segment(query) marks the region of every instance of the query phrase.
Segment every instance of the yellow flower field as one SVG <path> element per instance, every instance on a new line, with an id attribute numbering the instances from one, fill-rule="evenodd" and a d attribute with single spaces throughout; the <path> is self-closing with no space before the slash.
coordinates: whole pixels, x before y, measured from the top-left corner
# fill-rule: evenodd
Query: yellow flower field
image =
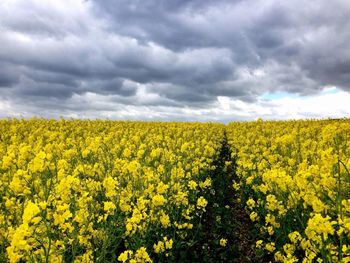
<path id="1" fill-rule="evenodd" d="M 34 120 L 0 120 L 0 199 L 0 261 L 21 262 L 92 262 L 120 261 L 125 262 L 150 262 L 154 259 L 163 260 L 171 255 L 174 245 L 180 248 L 195 239 L 197 223 L 201 216 L 206 211 L 207 197 L 212 182 L 208 172 L 215 168 L 212 163 L 220 148 L 224 133 L 224 126 L 219 124 L 175 123 L 155 123 L 135 122 L 48 120 L 32 119 Z"/>
<path id="2" fill-rule="evenodd" d="M 350 120 L 342 120 L 274 121 L 236 122 L 228 125 L 209 123 L 133 122 L 93 120 L 47 120 L 41 119 L 21 120 L 0 120 L 0 262 L 181 262 L 185 261 L 216 262 L 274 261 L 279 262 L 350 262 Z"/>
<path id="3" fill-rule="evenodd" d="M 279 122 L 263 121 L 240 123 L 231 123 L 228 128 L 228 140 L 237 165 L 237 177 L 233 185 L 250 214 L 250 218 L 258 229 L 256 246 L 261 252 L 273 255 L 276 262 L 350 262 L 350 120 L 338 120 L 306 121 L 283 121 Z"/>

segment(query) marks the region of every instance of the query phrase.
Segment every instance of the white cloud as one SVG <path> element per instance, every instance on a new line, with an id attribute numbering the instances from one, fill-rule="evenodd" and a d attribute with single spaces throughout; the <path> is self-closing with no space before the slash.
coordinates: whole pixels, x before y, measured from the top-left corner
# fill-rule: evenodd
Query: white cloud
<path id="1" fill-rule="evenodd" d="M 259 98 L 254 104 L 228 98 L 222 98 L 218 101 L 225 106 L 220 106 L 226 113 L 231 111 L 243 116 L 248 120 L 252 120 L 258 117 L 265 119 L 294 119 L 317 118 L 335 118 L 350 117 L 350 93 L 348 92 L 338 90 L 334 87 L 326 87 L 322 92 L 317 95 L 301 96 L 292 95 L 288 96 L 285 93 L 283 97 L 272 99 Z"/>
<path id="2" fill-rule="evenodd" d="M 268 107 L 272 108 L 273 115 L 268 116 L 277 119 L 282 119 L 289 118 L 287 119 L 314 118 L 333 118 L 350 117 L 350 92 L 340 91 L 335 93 L 322 93 L 316 96 L 298 97 L 288 98 L 288 97 L 279 99 L 279 100 L 268 102 Z"/>

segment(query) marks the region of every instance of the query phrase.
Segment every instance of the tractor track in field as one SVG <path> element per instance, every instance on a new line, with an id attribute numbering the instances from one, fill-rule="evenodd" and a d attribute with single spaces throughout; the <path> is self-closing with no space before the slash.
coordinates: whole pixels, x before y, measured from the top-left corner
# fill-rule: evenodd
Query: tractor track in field
<path id="1" fill-rule="evenodd" d="M 253 233 L 253 226 L 248 214 L 245 210 L 242 203 L 238 202 L 238 196 L 232 186 L 234 179 L 237 179 L 236 168 L 236 161 L 231 155 L 231 150 L 228 144 L 227 137 L 225 132 L 224 138 L 217 165 L 216 178 L 213 185 L 214 189 L 218 192 L 218 198 L 220 203 L 224 206 L 229 205 L 229 212 L 226 219 L 228 225 L 232 226 L 231 232 L 229 235 L 229 242 L 232 248 L 237 250 L 234 258 L 229 258 L 229 262 L 264 262 L 268 260 L 259 257 L 255 252 L 255 239 Z"/>
<path id="2" fill-rule="evenodd" d="M 219 156 L 214 163 L 216 167 L 212 175 L 212 188 L 216 192 L 208 200 L 207 211 L 202 222 L 204 230 L 201 238 L 197 245 L 191 249 L 190 253 L 187 258 L 188 262 L 269 262 L 270 259 L 259 257 L 255 252 L 255 240 L 253 232 L 253 226 L 249 217 L 242 204 L 238 202 L 238 197 L 232 186 L 233 180 L 237 177 L 235 161 L 231 156 L 231 151 L 227 141 L 226 132 L 222 144 Z M 219 241 L 222 238 L 226 239 L 227 243 L 225 247 L 220 246 Z"/>

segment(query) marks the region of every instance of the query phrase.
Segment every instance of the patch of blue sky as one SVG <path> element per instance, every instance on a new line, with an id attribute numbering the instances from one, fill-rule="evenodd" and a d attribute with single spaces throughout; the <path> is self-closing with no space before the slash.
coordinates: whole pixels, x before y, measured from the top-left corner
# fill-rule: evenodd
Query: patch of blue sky
<path id="1" fill-rule="evenodd" d="M 301 99 L 305 99 L 310 96 L 303 97 L 305 96 L 299 96 L 299 95 L 295 93 L 291 93 L 283 91 L 279 91 L 275 92 L 269 92 L 262 94 L 264 95 L 259 96 L 259 99 L 263 100 L 267 100 L 271 101 L 272 100 L 276 100 L 288 98 L 294 99 L 297 98 Z M 333 86 L 334 87 L 325 87 L 319 94 L 315 94 L 315 95 L 319 95 L 334 94 L 341 92 L 339 89 Z"/>
<path id="2" fill-rule="evenodd" d="M 326 87 L 328 88 L 324 88 L 321 92 L 323 94 L 335 94 L 341 91 L 337 88 L 335 87 Z"/>
<path id="3" fill-rule="evenodd" d="M 284 98 L 296 98 L 300 97 L 296 94 L 290 93 L 283 91 L 280 91 L 276 92 L 270 92 L 262 94 L 264 95 L 259 96 L 260 99 L 265 100 L 276 100 Z"/>

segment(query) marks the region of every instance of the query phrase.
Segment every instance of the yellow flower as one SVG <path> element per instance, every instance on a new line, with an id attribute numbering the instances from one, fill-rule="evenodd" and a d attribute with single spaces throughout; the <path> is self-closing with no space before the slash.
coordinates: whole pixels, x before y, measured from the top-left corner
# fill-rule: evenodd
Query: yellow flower
<path id="1" fill-rule="evenodd" d="M 40 172 L 44 171 L 45 167 L 46 152 L 40 151 L 33 160 L 32 169 L 33 172 Z"/>
<path id="2" fill-rule="evenodd" d="M 288 233 L 288 236 L 291 242 L 295 244 L 295 243 L 300 242 L 302 238 L 299 232 L 295 231 L 293 233 L 292 231 L 289 235 Z"/>
<path id="3" fill-rule="evenodd" d="M 202 209 L 204 212 L 205 210 L 206 205 L 207 207 L 208 201 L 202 196 L 198 198 L 197 201 L 197 207 L 198 209 Z"/>
<path id="4" fill-rule="evenodd" d="M 171 250 L 173 246 L 173 240 L 166 237 L 165 238 L 164 236 L 163 241 L 158 241 L 158 243 L 153 245 L 154 252 L 158 254 L 164 252 L 166 250 Z"/>
<path id="5" fill-rule="evenodd" d="M 113 198 L 117 196 L 118 194 L 117 192 L 118 188 L 117 188 L 119 183 L 118 182 L 116 179 L 110 176 L 108 176 L 104 179 L 103 183 L 103 187 L 104 187 L 106 191 L 105 193 L 106 197 L 111 198 Z"/>
<path id="6" fill-rule="evenodd" d="M 271 237 L 274 233 L 274 228 L 271 226 L 270 226 L 266 229 L 268 230 L 268 233 Z"/>
<path id="7" fill-rule="evenodd" d="M 165 236 L 164 240 L 165 242 L 165 248 L 169 250 L 170 249 L 172 249 L 173 245 L 173 240 L 171 239 L 168 240 Z"/>
<path id="8" fill-rule="evenodd" d="M 204 181 L 199 183 L 200 187 L 203 189 L 205 189 L 211 186 L 212 184 L 211 178 L 206 178 Z"/>
<path id="9" fill-rule="evenodd" d="M 263 241 L 262 240 L 258 240 L 257 242 L 256 240 L 256 247 L 259 249 L 261 249 L 263 244 Z"/>
<path id="10" fill-rule="evenodd" d="M 132 231 L 133 230 L 133 226 L 132 223 L 127 223 L 126 226 L 126 230 L 128 233 Z"/>
<path id="11" fill-rule="evenodd" d="M 255 202 L 252 198 L 249 198 L 247 202 L 246 201 L 247 206 L 251 209 L 254 208 L 256 203 Z"/>
<path id="12" fill-rule="evenodd" d="M 160 182 L 157 187 L 157 190 L 158 194 L 164 194 L 169 187 L 168 185 L 163 183 L 164 182 Z"/>
<path id="13" fill-rule="evenodd" d="M 197 188 L 197 183 L 195 181 L 191 180 L 190 180 L 188 184 L 189 189 L 194 190 Z"/>
<path id="14" fill-rule="evenodd" d="M 235 182 L 232 184 L 233 189 L 237 191 L 241 188 L 240 187 L 239 183 Z"/>
<path id="15" fill-rule="evenodd" d="M 104 202 L 104 210 L 107 212 L 109 212 L 115 209 L 116 209 L 116 207 L 114 203 L 109 201 L 108 202 Z"/>
<path id="16" fill-rule="evenodd" d="M 164 228 L 168 228 L 170 225 L 170 219 L 168 215 L 164 213 L 162 213 L 160 217 L 160 221 L 161 223 Z"/>
<path id="17" fill-rule="evenodd" d="M 22 219 L 24 224 L 29 224 L 34 217 L 39 213 L 40 213 L 40 209 L 37 204 L 32 203 L 34 202 L 29 201 L 26 206 L 23 213 Z"/>
<path id="18" fill-rule="evenodd" d="M 275 249 L 275 243 L 273 242 L 269 242 L 271 243 L 267 243 L 265 246 L 265 249 L 270 252 L 273 252 Z"/>
<path id="19" fill-rule="evenodd" d="M 163 195 L 158 194 L 154 196 L 153 195 L 152 201 L 153 205 L 157 206 L 161 206 L 165 204 L 166 202 L 166 200 Z"/>
<path id="20" fill-rule="evenodd" d="M 225 247 L 227 244 L 227 239 L 221 238 L 220 241 L 220 246 Z"/>
<path id="21" fill-rule="evenodd" d="M 127 250 L 123 252 L 118 256 L 118 261 L 125 262 L 129 259 L 130 255 L 131 257 L 133 253 L 131 250 Z"/>
<path id="22" fill-rule="evenodd" d="M 142 247 L 138 249 L 135 253 L 135 258 L 137 261 L 138 262 L 153 262 L 149 256 L 149 254 L 147 252 L 145 247 Z"/>
<path id="23" fill-rule="evenodd" d="M 311 218 L 309 220 L 307 226 L 305 230 L 305 234 L 309 237 L 308 238 L 319 243 L 322 243 L 322 240 L 321 235 L 325 241 L 328 239 L 328 235 L 333 235 L 335 231 L 336 230 L 332 227 L 337 223 L 335 221 L 331 221 L 331 218 L 328 216 L 324 217 L 320 214 L 316 214 Z"/>
<path id="24" fill-rule="evenodd" d="M 158 243 L 153 245 L 153 248 L 155 252 L 156 253 L 158 254 L 164 252 L 165 250 L 164 242 L 160 241 L 158 241 Z"/>
<path id="25" fill-rule="evenodd" d="M 255 212 L 251 212 L 250 215 L 250 219 L 253 221 L 259 220 L 257 219 L 259 218 L 257 213 Z"/>

